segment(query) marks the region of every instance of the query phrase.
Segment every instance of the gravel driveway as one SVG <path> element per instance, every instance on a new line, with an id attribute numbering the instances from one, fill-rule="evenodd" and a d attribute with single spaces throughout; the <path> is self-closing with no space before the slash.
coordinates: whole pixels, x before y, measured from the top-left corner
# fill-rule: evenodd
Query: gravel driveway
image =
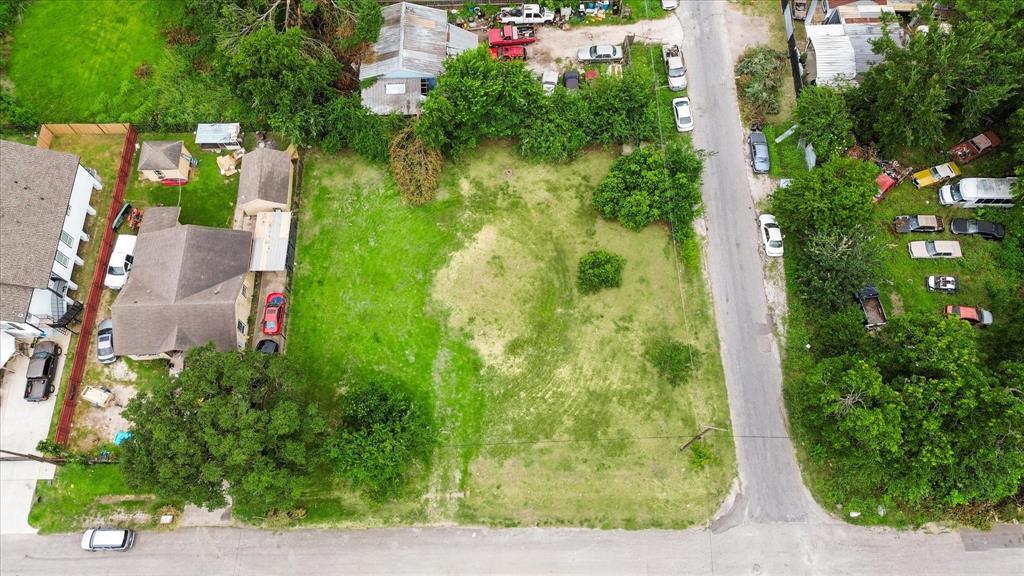
<path id="1" fill-rule="evenodd" d="M 621 44 L 627 34 L 634 34 L 636 42 L 653 43 L 678 43 L 683 30 L 677 18 L 667 17 L 659 20 L 638 22 L 626 25 L 612 26 L 581 26 L 565 31 L 549 26 L 539 28 L 537 35 L 538 41 L 527 47 L 529 58 L 526 63 L 533 70 L 539 73 L 554 67 L 565 68 L 574 63 L 575 55 L 579 48 L 597 44 Z"/>

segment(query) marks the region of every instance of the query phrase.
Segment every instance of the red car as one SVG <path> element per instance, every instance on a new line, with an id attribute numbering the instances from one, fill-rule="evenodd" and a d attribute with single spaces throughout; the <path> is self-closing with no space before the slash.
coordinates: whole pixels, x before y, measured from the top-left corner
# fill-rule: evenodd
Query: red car
<path id="1" fill-rule="evenodd" d="M 266 301 L 263 317 L 263 323 L 262 332 L 266 335 L 276 335 L 281 333 L 285 315 L 286 298 L 284 294 L 279 291 L 268 294 Z"/>
<path id="2" fill-rule="evenodd" d="M 507 60 L 525 60 L 527 57 L 527 53 L 525 48 L 521 46 L 500 46 L 496 47 L 490 47 L 491 58 Z"/>
<path id="3" fill-rule="evenodd" d="M 492 29 L 488 31 L 488 38 L 490 47 L 507 46 L 522 46 L 536 41 L 532 27 L 528 26 L 518 27 L 510 25 L 506 25 L 499 29 Z"/>
<path id="4" fill-rule="evenodd" d="M 962 141 L 953 148 L 950 153 L 954 160 L 961 164 L 965 164 L 977 158 L 990 152 L 1001 145 L 1002 142 L 998 135 L 991 131 L 987 131 L 970 139 Z"/>

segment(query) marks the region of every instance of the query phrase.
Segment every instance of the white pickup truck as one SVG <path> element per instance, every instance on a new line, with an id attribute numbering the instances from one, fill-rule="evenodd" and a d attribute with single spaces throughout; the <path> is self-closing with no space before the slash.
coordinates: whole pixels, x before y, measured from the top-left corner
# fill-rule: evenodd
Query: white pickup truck
<path id="1" fill-rule="evenodd" d="M 671 91 L 679 91 L 684 90 L 687 86 L 686 71 L 682 53 L 678 45 L 663 45 L 662 48 L 663 59 L 666 67 L 668 78 L 668 86 Z"/>
<path id="2" fill-rule="evenodd" d="M 549 24 L 553 22 L 556 14 L 551 10 L 547 8 L 542 8 L 536 4 L 524 4 L 517 8 L 502 8 L 499 19 L 502 24 Z"/>

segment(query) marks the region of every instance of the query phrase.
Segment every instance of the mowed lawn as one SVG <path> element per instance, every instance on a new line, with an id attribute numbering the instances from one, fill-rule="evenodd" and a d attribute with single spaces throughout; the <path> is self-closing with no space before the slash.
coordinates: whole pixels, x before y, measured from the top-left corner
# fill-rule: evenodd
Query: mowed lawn
<path id="1" fill-rule="evenodd" d="M 441 440 L 429 474 L 411 487 L 404 499 L 384 506 L 371 505 L 337 482 L 312 489 L 305 503 L 309 523 L 377 524 L 457 522 L 497 525 L 569 525 L 630 528 L 687 526 L 707 519 L 724 496 L 735 471 L 733 443 L 724 435 L 707 442 L 720 463 L 698 471 L 678 448 L 705 423 L 728 427 L 728 412 L 714 324 L 700 270 L 683 268 L 661 225 L 636 234 L 597 217 L 588 199 L 614 157 L 596 151 L 566 166 L 527 166 L 505 146 L 482 147 L 474 157 L 447 168 L 438 200 L 422 207 L 406 207 L 383 172 L 352 156 L 307 155 L 287 352 L 305 369 L 314 394 L 333 394 L 342 373 L 357 367 L 388 371 L 433 394 Z M 701 350 L 701 366 L 688 382 L 673 390 L 643 358 L 647 341 L 667 335 Z M 583 297 L 574 289 L 578 257 L 592 249 L 608 249 L 627 258 L 622 287 Z"/>
<path id="2" fill-rule="evenodd" d="M 156 65 L 166 45 L 160 30 L 180 18 L 185 4 L 179 0 L 36 0 L 28 8 L 21 23 L 14 29 L 14 40 L 9 72 L 16 96 L 30 106 L 43 122 L 96 122 L 119 121 L 142 102 L 139 91 L 141 84 L 133 73 L 143 62 Z"/>

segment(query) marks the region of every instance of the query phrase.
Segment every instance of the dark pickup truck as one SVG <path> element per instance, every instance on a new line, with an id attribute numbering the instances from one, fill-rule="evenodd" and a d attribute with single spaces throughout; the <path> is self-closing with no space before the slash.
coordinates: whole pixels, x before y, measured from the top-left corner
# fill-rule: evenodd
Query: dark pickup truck
<path id="1" fill-rule="evenodd" d="M 854 294 L 864 313 L 866 329 L 870 330 L 884 326 L 887 320 L 886 314 L 882 305 L 879 293 L 876 287 L 869 285 Z"/>
<path id="2" fill-rule="evenodd" d="M 55 389 L 53 382 L 59 358 L 62 352 L 60 346 L 50 340 L 37 343 L 30 358 L 26 376 L 26 386 L 24 396 L 25 400 L 32 402 L 47 401 Z"/>

